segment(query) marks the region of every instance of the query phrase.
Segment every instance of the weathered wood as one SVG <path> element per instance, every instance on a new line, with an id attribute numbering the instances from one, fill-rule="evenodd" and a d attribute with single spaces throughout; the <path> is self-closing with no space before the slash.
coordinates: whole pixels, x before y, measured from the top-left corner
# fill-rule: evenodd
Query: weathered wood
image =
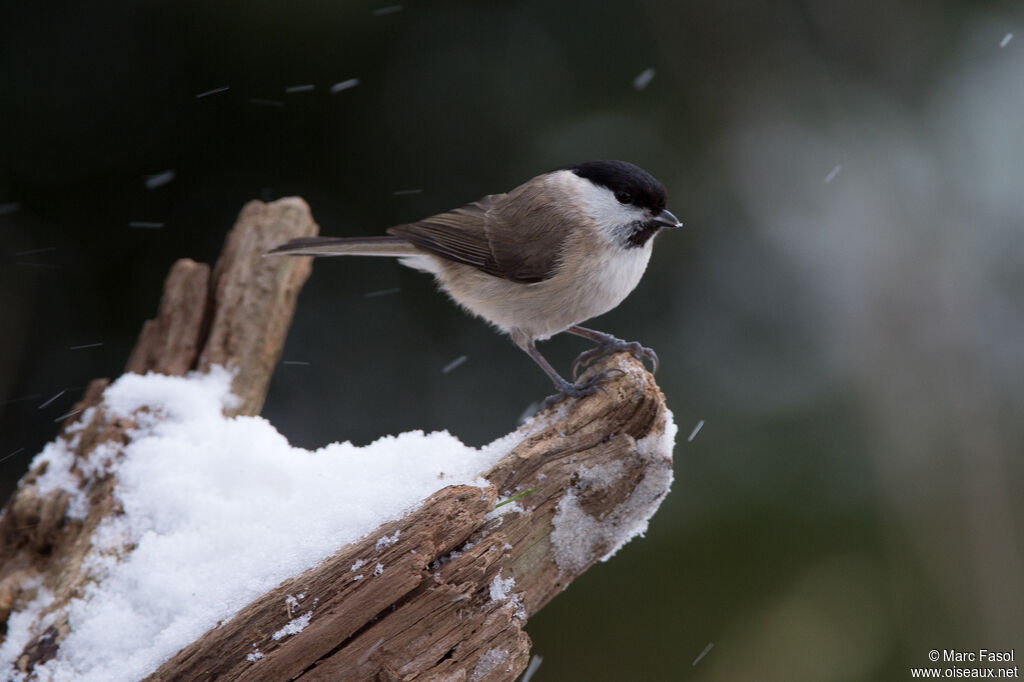
<path id="1" fill-rule="evenodd" d="M 243 377 L 235 387 L 243 399 L 233 414 L 258 414 L 293 311 L 299 289 L 311 270 L 305 259 L 262 259 L 263 248 L 292 238 L 314 235 L 318 230 L 304 201 L 291 197 L 267 205 L 256 201 L 246 205 L 226 241 L 225 253 L 214 272 L 214 287 L 209 286 L 209 267 L 186 259 L 176 262 L 169 272 L 157 318 L 145 323 L 138 342 L 128 362 L 127 371 L 181 375 L 214 362 L 231 362 Z M 81 519 L 68 515 L 68 493 L 59 489 L 40 494 L 37 483 L 46 470 L 45 463 L 27 473 L 0 515 L 0 623 L 5 623 L 12 610 L 23 606 L 35 596 L 40 583 L 55 594 L 50 611 L 61 613 L 93 577 L 82 561 L 90 549 L 92 533 L 103 519 L 120 512 L 112 492 L 117 480 L 102 472 L 84 473 L 79 467 L 99 445 L 124 446 L 133 421 L 108 417 L 100 402 L 109 380 L 99 379 L 93 381 L 62 426 L 60 437 L 75 458 L 74 472 L 89 500 L 89 510 Z M 53 656 L 67 632 L 66 617 L 60 617 L 51 628 L 29 644 L 19 663 L 24 670 Z M 246 295 L 247 287 L 255 287 L 256 293 Z"/>
<path id="2" fill-rule="evenodd" d="M 205 371 L 212 365 L 234 366 L 242 370 L 236 373 L 232 383 L 232 392 L 241 399 L 238 405 L 225 413 L 229 415 L 259 415 L 267 393 L 270 377 L 279 359 L 292 318 L 299 291 L 312 271 L 311 258 L 289 259 L 265 258 L 264 254 L 273 247 L 293 237 L 315 235 L 318 229 L 304 200 L 294 197 L 282 199 L 271 204 L 254 201 L 244 207 L 233 230 L 229 234 L 212 276 L 210 331 L 199 356 L 198 368 Z"/>
<path id="3" fill-rule="evenodd" d="M 641 363 L 622 353 L 597 362 L 590 372 L 616 367 L 622 371 L 592 396 L 562 402 L 509 435 L 507 454 L 486 474 L 486 487 L 452 486 L 439 490 L 407 517 L 384 525 L 303 574 L 285 581 L 180 651 L 151 676 L 151 680 L 207 679 L 282 680 L 513 680 L 528 664 L 530 641 L 523 628 L 529 618 L 584 571 L 638 531 L 669 489 L 672 463 L 664 432 L 671 430 L 663 396 Z M 265 205 L 255 201 L 244 208 L 211 275 L 207 266 L 181 260 L 170 270 L 157 319 L 147 322 L 128 364 L 129 371 L 179 374 L 221 363 L 238 369 L 233 389 L 243 402 L 231 414 L 257 414 L 294 310 L 298 290 L 310 271 L 308 259 L 264 259 L 261 254 L 280 241 L 317 232 L 306 205 L 297 198 Z M 25 672 L 54 657 L 69 629 L 65 608 L 94 578 L 82 561 L 90 549 L 92 532 L 102 520 L 117 513 L 114 475 L 79 469 L 80 489 L 88 492 L 89 512 L 77 520 L 67 515 L 68 494 L 59 490 L 40 495 L 36 484 L 45 471 L 41 466 L 27 474 L 0 519 L 0 622 L 32 598 L 39 583 L 54 592 L 54 624 L 26 646 L 17 666 Z M 60 434 L 79 462 L 103 444 L 123 447 L 135 422 L 108 416 L 101 400 L 107 380 L 95 380 Z M 308 612 L 308 623 L 297 633 L 287 634 L 285 625 Z M 496 508 L 497 501 L 531 491 L 513 503 Z"/>
<path id="4" fill-rule="evenodd" d="M 523 628 L 527 619 L 627 536 L 657 506 L 671 482 L 671 459 L 665 452 L 642 441 L 662 438 L 667 425 L 664 399 L 651 377 L 636 360 L 622 353 L 599 364 L 594 371 L 614 366 L 625 370 L 598 393 L 560 408 L 520 428 L 518 442 L 485 476 L 491 485 L 485 489 L 457 485 L 442 489 L 406 518 L 381 526 L 363 540 L 342 549 L 315 568 L 280 585 L 181 651 L 148 680 L 205 679 L 230 680 L 513 680 L 528 664 L 530 642 Z M 286 610 L 288 596 L 305 595 L 295 614 L 311 612 L 309 625 L 296 635 L 274 640 L 274 635 L 294 616 Z M 508 507 L 495 508 L 497 500 L 535 489 Z M 258 651 L 258 661 L 246 658 Z M 507 597 L 491 598 L 507 590 Z"/>
<path id="5" fill-rule="evenodd" d="M 144 323 L 140 336 L 125 368 L 126 372 L 144 374 L 150 371 L 175 376 L 182 376 L 195 368 L 201 346 L 201 334 L 209 302 L 208 295 L 210 270 L 209 266 L 187 259 L 181 259 L 174 263 L 165 281 L 164 290 L 157 317 Z"/>

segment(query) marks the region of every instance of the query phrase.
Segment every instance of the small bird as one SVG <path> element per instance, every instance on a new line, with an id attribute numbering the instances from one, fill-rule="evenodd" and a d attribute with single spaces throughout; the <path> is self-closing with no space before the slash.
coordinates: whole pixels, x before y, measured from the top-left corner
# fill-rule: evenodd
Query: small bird
<path id="1" fill-rule="evenodd" d="M 546 405 L 563 396 L 580 397 L 592 394 L 613 370 L 607 370 L 576 384 L 579 371 L 601 356 L 622 350 L 651 361 L 654 370 L 659 360 L 652 349 L 579 325 L 584 321 L 612 310 L 636 287 L 647 266 L 652 250 L 653 238 L 662 229 L 683 226 L 667 208 L 664 186 L 643 169 L 625 161 L 601 160 L 581 163 L 539 175 L 506 193 L 491 195 L 451 211 L 387 229 L 387 236 L 339 238 L 315 237 L 294 239 L 269 251 L 267 255 L 322 256 L 360 255 L 398 257 L 402 264 L 434 275 L 440 287 L 461 307 L 492 324 L 526 352 L 550 378 L 559 393 L 549 398 Z M 563 331 L 594 341 L 598 346 L 579 355 L 573 365 L 573 383 L 563 378 L 538 351 L 535 344 Z"/>

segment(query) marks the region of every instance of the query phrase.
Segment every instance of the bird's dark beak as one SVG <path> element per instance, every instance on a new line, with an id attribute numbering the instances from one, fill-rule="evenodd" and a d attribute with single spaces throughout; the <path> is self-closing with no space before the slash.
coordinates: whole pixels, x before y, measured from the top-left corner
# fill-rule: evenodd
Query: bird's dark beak
<path id="1" fill-rule="evenodd" d="M 658 214 L 653 217 L 653 222 L 664 227 L 671 228 L 677 228 L 682 227 L 682 224 L 675 215 L 666 209 L 662 209 Z"/>

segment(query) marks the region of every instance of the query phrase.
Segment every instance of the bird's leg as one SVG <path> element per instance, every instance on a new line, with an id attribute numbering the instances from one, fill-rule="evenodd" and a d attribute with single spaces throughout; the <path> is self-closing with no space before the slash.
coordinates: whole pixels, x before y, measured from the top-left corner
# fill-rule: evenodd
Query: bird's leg
<path id="1" fill-rule="evenodd" d="M 638 360 L 642 361 L 645 359 L 651 361 L 652 371 L 656 372 L 658 367 L 658 357 L 653 349 L 643 346 L 637 342 L 628 342 L 606 333 L 578 326 L 571 326 L 566 332 L 594 341 L 598 344 L 595 348 L 582 353 L 575 359 L 572 369 L 574 380 L 584 368 L 595 360 L 606 355 L 617 352 L 629 352 Z"/>
<path id="2" fill-rule="evenodd" d="M 558 373 L 536 348 L 534 339 L 518 335 L 513 335 L 514 342 L 534 360 L 553 382 L 558 392 L 557 394 L 547 397 L 543 403 L 543 409 L 549 407 L 565 396 L 579 398 L 589 395 L 597 391 L 600 383 L 616 373 L 622 374 L 622 370 L 615 368 L 603 371 L 580 383 L 572 383 L 561 377 Z"/>

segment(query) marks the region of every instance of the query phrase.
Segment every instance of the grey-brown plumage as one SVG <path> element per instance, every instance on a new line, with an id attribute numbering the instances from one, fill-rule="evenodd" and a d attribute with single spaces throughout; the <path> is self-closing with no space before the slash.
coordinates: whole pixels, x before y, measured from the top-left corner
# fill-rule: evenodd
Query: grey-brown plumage
<path id="1" fill-rule="evenodd" d="M 595 161 L 542 174 L 507 193 L 491 195 L 454 210 L 388 229 L 388 236 L 344 238 L 309 238 L 293 240 L 274 249 L 269 254 L 304 255 L 357 255 L 398 257 L 403 264 L 433 274 L 441 287 L 459 305 L 504 331 L 543 368 L 563 395 L 580 396 L 592 393 L 603 375 L 578 385 L 564 380 L 537 351 L 535 342 L 565 331 L 596 341 L 599 347 L 578 357 L 573 370 L 608 352 L 626 350 L 657 363 L 656 355 L 649 349 L 578 325 L 617 306 L 639 282 L 651 253 L 652 238 L 661 228 L 681 226 L 677 219 L 665 209 L 665 192 L 660 183 L 640 168 L 622 161 Z"/>
<path id="2" fill-rule="evenodd" d="M 566 217 L 546 192 L 529 192 L 524 185 L 506 194 L 492 195 L 458 209 L 409 224 L 393 227 L 387 230 L 389 234 L 402 237 L 424 250 L 445 258 L 472 266 L 490 275 L 515 282 L 537 282 L 554 276 L 566 236 L 564 225 Z"/>
<path id="3" fill-rule="evenodd" d="M 269 251 L 267 255 L 275 255 L 279 254 L 316 256 L 333 255 L 370 255 L 398 257 L 417 254 L 418 250 L 405 238 L 390 236 L 372 236 L 349 238 L 312 237 L 294 239 Z"/>

